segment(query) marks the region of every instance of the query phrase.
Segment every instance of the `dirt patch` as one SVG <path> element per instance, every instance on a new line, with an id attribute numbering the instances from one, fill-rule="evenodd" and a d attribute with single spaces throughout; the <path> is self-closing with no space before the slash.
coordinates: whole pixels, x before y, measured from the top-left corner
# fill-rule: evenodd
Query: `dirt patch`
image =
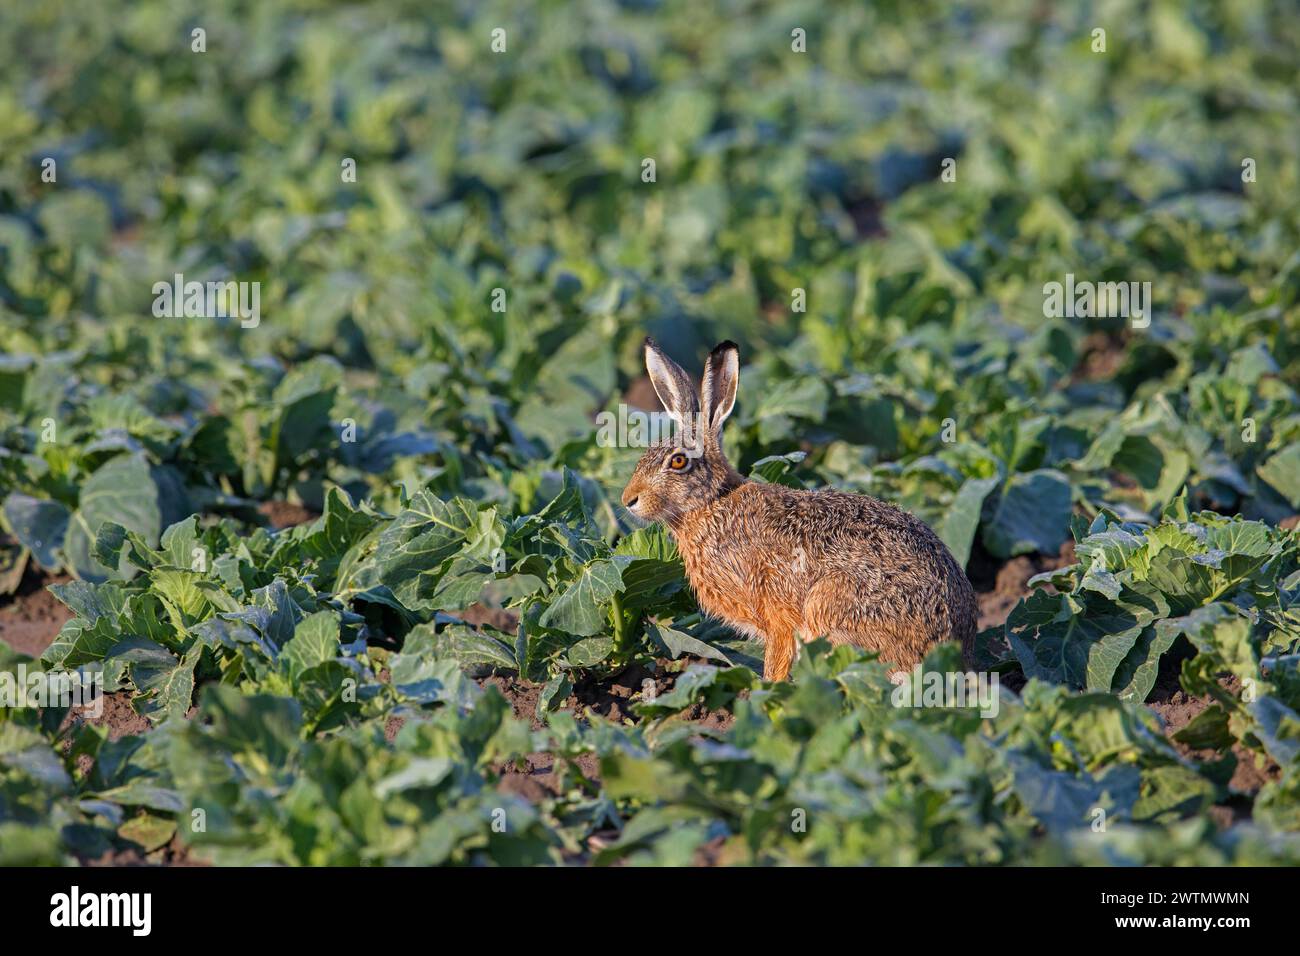
<path id="1" fill-rule="evenodd" d="M 541 729 L 543 725 L 536 717 L 536 709 L 544 685 L 524 681 L 516 677 L 503 674 L 493 674 L 480 681 L 481 687 L 495 687 L 510 704 L 513 716 L 517 719 L 528 722 L 534 730 Z"/>
<path id="2" fill-rule="evenodd" d="M 80 864 L 87 866 L 108 867 L 131 866 L 209 866 L 206 862 L 191 857 L 190 848 L 181 843 L 179 836 L 174 836 L 170 842 L 159 848 L 146 853 L 143 849 L 137 846 L 130 846 L 108 850 L 98 858 L 80 858 Z"/>
<path id="3" fill-rule="evenodd" d="M 564 771 L 570 763 L 577 768 L 583 777 L 594 785 L 598 785 L 601 778 L 598 759 L 595 754 L 585 753 L 572 758 L 558 757 L 548 752 L 537 752 L 528 754 L 516 761 L 499 764 L 493 767 L 499 775 L 498 788 L 499 792 L 514 794 L 535 803 L 562 795 L 566 789 Z"/>
<path id="4" fill-rule="evenodd" d="M 147 718 L 135 712 L 131 706 L 131 695 L 128 691 L 103 694 L 101 713 L 93 717 L 85 707 L 70 709 L 64 717 L 60 732 L 68 731 L 68 727 L 86 725 L 107 727 L 110 740 L 115 741 L 125 736 L 141 735 L 150 731 L 152 727 Z M 77 769 L 84 775 L 89 775 L 94 765 L 94 758 L 87 754 L 80 754 L 77 758 Z M 71 736 L 65 736 L 61 745 L 65 755 L 70 751 L 72 744 Z M 191 708 L 186 717 L 193 716 L 196 708 Z"/>
<path id="5" fill-rule="evenodd" d="M 391 744 L 406 722 L 406 718 L 399 716 L 394 716 L 390 715 L 386 720 L 384 732 L 385 740 Z"/>
<path id="6" fill-rule="evenodd" d="M 69 715 L 71 719 L 75 719 L 89 725 L 107 727 L 110 739 L 115 741 L 124 736 L 145 734 L 151 730 L 152 726 L 147 718 L 135 712 L 131 705 L 131 693 L 126 691 L 103 694 L 102 713 L 96 717 L 87 715 L 83 710 L 78 710 Z"/>
<path id="7" fill-rule="evenodd" d="M 260 503 L 257 510 L 266 519 L 273 529 L 280 530 L 314 521 L 319 515 L 315 512 L 301 505 L 279 500 L 273 500 Z"/>
<path id="8" fill-rule="evenodd" d="M 1119 333 L 1099 331 L 1087 334 L 1081 343 L 1082 349 L 1081 356 L 1071 376 L 1071 382 L 1085 382 L 1112 381 L 1127 357 L 1127 343 Z"/>
<path id="9" fill-rule="evenodd" d="M 652 691 L 655 697 L 669 692 L 675 684 L 681 662 L 659 659 L 651 666 L 635 664 L 612 676 L 587 675 L 579 679 L 571 692 L 558 708 L 581 714 L 588 709 L 609 721 L 635 723 L 640 719 L 631 711 L 631 704 L 646 697 Z M 508 700 L 515 718 L 528 721 L 534 731 L 545 726 L 537 717 L 537 709 L 543 688 L 542 684 L 522 680 L 512 674 L 495 673 L 480 680 L 481 687 L 493 686 Z"/>
<path id="10" fill-rule="evenodd" d="M 184 845 L 176 835 L 164 846 L 149 850 L 134 844 L 128 844 L 112 847 L 96 857 L 77 856 L 82 866 L 203 866 L 208 864 L 190 855 L 190 848 Z M 74 723 L 107 727 L 109 740 L 115 741 L 126 736 L 141 735 L 150 731 L 152 726 L 146 717 L 136 713 L 131 705 L 131 693 L 123 691 L 103 695 L 101 714 L 92 717 L 83 707 L 70 710 L 64 721 L 64 728 Z M 93 770 L 94 759 L 86 753 L 77 757 L 77 769 L 85 776 Z M 72 741 L 70 737 L 64 740 L 64 751 L 71 747 Z M 185 717 L 192 717 L 196 710 L 192 707 Z"/>
<path id="11" fill-rule="evenodd" d="M 467 608 L 453 613 L 467 624 L 476 627 L 486 624 L 500 631 L 510 634 L 516 633 L 519 622 L 519 613 L 507 609 L 491 607 L 480 603 L 475 603 Z"/>
<path id="12" fill-rule="evenodd" d="M 675 685 L 677 673 L 665 670 L 666 661 L 658 661 L 653 668 L 637 664 L 632 665 L 610 679 L 601 680 L 590 676 L 580 679 L 563 706 L 581 712 L 588 708 L 605 719 L 615 722 L 635 723 L 638 719 L 629 708 L 634 700 L 665 694 Z"/>
<path id="13" fill-rule="evenodd" d="M 63 626 L 73 616 L 72 612 L 47 590 L 47 585 L 64 583 L 72 579 L 65 575 L 47 575 L 34 571 L 29 567 L 25 573 L 18 589 L 13 595 L 0 598 L 0 639 L 19 652 L 34 657 L 39 657 L 50 644 Z"/>
<path id="14" fill-rule="evenodd" d="M 1185 727 L 1214 702 L 1210 696 L 1194 697 L 1183 691 L 1177 677 L 1177 669 L 1185 658 L 1195 655 L 1189 646 L 1183 654 L 1168 655 L 1161 661 L 1160 674 L 1146 705 L 1160 717 L 1170 742 L 1183 756 L 1202 762 L 1216 759 L 1219 755 L 1214 751 L 1196 750 L 1174 739 L 1174 735 Z M 1255 753 L 1238 742 L 1233 745 L 1232 752 L 1237 762 L 1227 787 L 1232 794 L 1253 797 L 1262 786 L 1281 777 L 1280 767 L 1274 762 L 1266 759 L 1261 766 Z M 1240 691 L 1240 680 L 1233 676 L 1225 676 L 1219 679 L 1219 685 L 1235 697 Z M 1233 803 L 1234 814 L 1227 822 L 1249 817 L 1249 802 Z"/>
<path id="15" fill-rule="evenodd" d="M 977 542 L 968 566 L 968 572 L 976 591 L 979 629 L 1002 626 L 1019 600 L 1031 593 L 1027 582 L 1037 574 L 1058 569 L 1076 563 L 1074 540 L 1065 541 L 1057 555 L 1034 554 L 1018 556 L 1001 565 Z"/>
<path id="16" fill-rule="evenodd" d="M 735 714 L 725 709 L 710 710 L 701 702 L 697 702 L 682 714 L 684 719 L 696 723 L 701 727 L 721 734 L 729 730 L 735 721 Z M 747 696 L 748 691 L 742 691 L 740 696 Z"/>
<path id="17" fill-rule="evenodd" d="M 190 856 L 190 848 L 186 847 L 178 836 L 173 836 L 172 840 L 151 852 L 145 853 L 141 847 L 123 847 L 106 851 L 103 856 L 81 858 L 81 866 L 207 866 L 212 865 Z"/>
<path id="18" fill-rule="evenodd" d="M 1265 784 L 1281 778 L 1281 768 L 1271 760 L 1266 759 L 1261 767 L 1255 753 L 1238 743 L 1233 746 L 1232 752 L 1237 758 L 1237 764 L 1228 786 L 1231 791 L 1252 796 Z"/>
<path id="19" fill-rule="evenodd" d="M 533 753 L 516 762 L 498 765 L 495 770 L 500 774 L 497 789 L 501 793 L 519 796 L 534 804 L 560 796 L 562 791 L 558 778 L 553 772 L 554 766 L 552 755 L 544 753 Z"/>
<path id="20" fill-rule="evenodd" d="M 1173 735 L 1184 728 L 1211 704 L 1211 697 L 1191 697 L 1182 689 L 1179 676 L 1182 661 L 1188 657 L 1189 648 L 1185 642 L 1178 642 L 1160 661 L 1156 681 L 1146 701 L 1146 706 L 1160 718 L 1170 742 L 1184 756 L 1201 761 L 1213 759 L 1213 752 L 1198 752 L 1173 739 Z"/>

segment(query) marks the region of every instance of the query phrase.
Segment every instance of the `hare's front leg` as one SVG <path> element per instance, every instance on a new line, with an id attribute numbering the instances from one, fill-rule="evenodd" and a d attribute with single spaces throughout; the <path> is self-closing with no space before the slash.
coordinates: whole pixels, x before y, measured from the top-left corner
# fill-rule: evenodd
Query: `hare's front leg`
<path id="1" fill-rule="evenodd" d="M 764 667 L 764 679 L 770 681 L 782 681 L 787 679 L 795 654 L 795 637 L 792 630 L 782 633 L 768 633 L 765 642 Z"/>

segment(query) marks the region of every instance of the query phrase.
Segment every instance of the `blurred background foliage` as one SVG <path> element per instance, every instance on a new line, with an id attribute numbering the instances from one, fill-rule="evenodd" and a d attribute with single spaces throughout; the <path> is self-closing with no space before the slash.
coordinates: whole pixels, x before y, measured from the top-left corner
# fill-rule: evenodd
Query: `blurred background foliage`
<path id="1" fill-rule="evenodd" d="M 650 332 L 691 369 L 718 338 L 739 340 L 746 365 L 732 445 L 743 465 L 802 446 L 811 453 L 793 481 L 841 483 L 904 501 L 938 523 L 968 480 L 998 478 L 967 492 L 983 512 L 983 542 L 996 554 L 1060 544 L 1070 503 L 1153 516 L 1189 481 L 1199 504 L 1279 520 L 1300 507 L 1300 425 L 1293 392 L 1300 366 L 1300 124 L 1295 123 L 1300 25 L 1285 4 L 1261 3 L 687 3 L 221 3 L 45 3 L 11 7 L 0 20 L 0 349 L 0 424 L 9 456 L 36 455 L 46 463 L 7 464 L 10 484 L 75 508 L 77 488 L 110 454 L 85 450 L 110 429 L 144 443 L 152 462 L 177 469 L 194 508 L 222 510 L 285 493 L 319 510 L 327 483 L 379 495 L 394 479 L 529 506 L 532 487 L 566 463 L 616 489 L 636 452 L 596 447 L 591 420 L 638 382 L 640 338 Z M 1095 281 L 1151 281 L 1156 315 L 1145 331 L 1117 319 L 1044 318 L 1042 286 L 1069 273 Z M 180 271 L 187 279 L 260 281 L 262 323 L 152 317 L 152 286 Z M 285 449 L 277 436 L 288 371 L 312 359 L 316 438 Z M 1002 495 L 1052 512 L 1039 531 L 1017 541 L 991 524 Z M 34 440 L 46 416 L 77 430 L 75 451 Z M 359 447 L 342 446 L 329 422 L 359 421 Z M 58 183 L 41 182 L 42 158 L 57 161 Z M 943 158 L 956 159 L 957 182 L 940 181 Z M 191 52 L 193 29 L 206 30 L 206 53 Z M 641 182 L 644 158 L 655 159 L 657 182 Z M 356 160 L 356 183 L 341 181 L 343 159 Z M 1106 29 L 1106 52 L 1091 51 L 1095 27 Z M 491 311 L 493 289 L 505 289 L 506 312 Z M 490 49 L 495 28 L 505 29 L 506 52 Z M 1246 417 L 1256 420 L 1255 442 L 1240 440 Z M 1242 184 L 1244 158 L 1255 161 L 1256 181 Z M 805 30 L 807 53 L 792 51 L 794 30 Z M 792 309 L 794 289 L 806 290 L 806 313 Z"/>

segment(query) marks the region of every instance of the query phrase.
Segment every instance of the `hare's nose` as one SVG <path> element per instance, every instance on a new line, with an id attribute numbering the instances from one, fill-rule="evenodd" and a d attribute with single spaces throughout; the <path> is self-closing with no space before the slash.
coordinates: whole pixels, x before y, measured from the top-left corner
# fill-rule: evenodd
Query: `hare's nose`
<path id="1" fill-rule="evenodd" d="M 622 496 L 622 502 L 625 507 L 630 508 L 634 507 L 639 499 L 639 494 L 633 493 L 629 490 L 625 490 Z"/>

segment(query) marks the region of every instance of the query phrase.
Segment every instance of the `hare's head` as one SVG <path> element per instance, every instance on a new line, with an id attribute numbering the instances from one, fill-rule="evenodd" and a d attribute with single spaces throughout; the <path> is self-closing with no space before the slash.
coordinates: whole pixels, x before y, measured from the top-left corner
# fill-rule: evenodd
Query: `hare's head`
<path id="1" fill-rule="evenodd" d="M 697 391 L 686 372 L 647 338 L 645 345 L 646 370 L 658 396 L 677 428 L 673 437 L 650 445 L 640 460 L 622 495 L 622 502 L 635 516 L 674 527 L 688 512 L 716 500 L 744 481 L 725 459 L 721 442 L 721 427 L 735 405 L 738 385 L 738 347 L 731 341 L 721 343 L 707 356 L 701 388 Z"/>

